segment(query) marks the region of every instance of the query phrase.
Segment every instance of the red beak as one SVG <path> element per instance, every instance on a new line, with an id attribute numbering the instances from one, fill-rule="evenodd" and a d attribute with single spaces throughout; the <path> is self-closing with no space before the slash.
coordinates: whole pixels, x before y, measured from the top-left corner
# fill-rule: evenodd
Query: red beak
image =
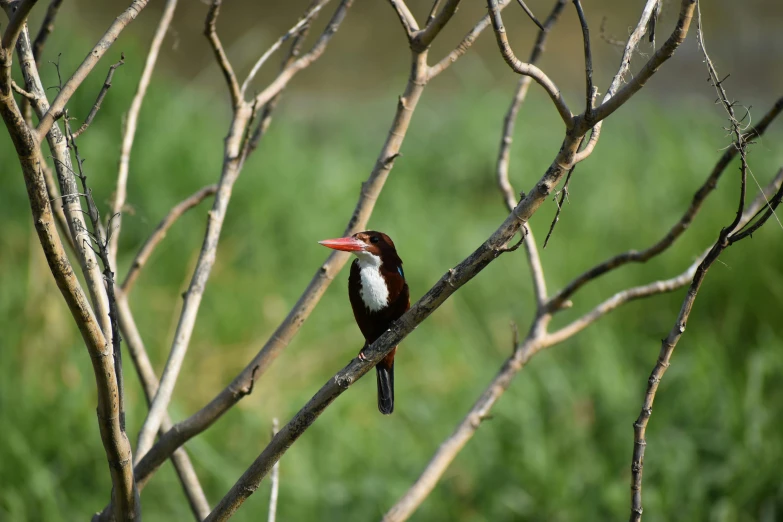
<path id="1" fill-rule="evenodd" d="M 342 238 L 323 240 L 318 243 L 332 249 L 344 251 L 363 251 L 366 247 L 365 243 L 352 237 L 346 237 Z"/>

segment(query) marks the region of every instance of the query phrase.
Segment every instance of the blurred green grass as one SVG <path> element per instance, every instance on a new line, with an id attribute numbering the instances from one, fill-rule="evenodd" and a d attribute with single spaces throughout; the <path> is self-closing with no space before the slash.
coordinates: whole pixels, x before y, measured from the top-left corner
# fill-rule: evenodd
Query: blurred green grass
<path id="1" fill-rule="evenodd" d="M 414 517 L 418 521 L 602 520 L 627 517 L 632 430 L 650 369 L 682 301 L 683 291 L 630 304 L 573 339 L 532 359 Z M 711 271 L 659 393 L 648 432 L 644 495 L 645 520 L 773 521 L 783 516 L 783 445 L 781 439 L 783 347 L 780 325 L 783 290 L 781 229 L 772 223 L 747 242 L 728 250 Z M 327 253 L 315 241 L 341 233 L 385 134 L 397 99 L 393 90 L 377 100 L 329 102 L 300 94 L 286 98 L 269 133 L 237 182 L 214 267 L 172 407 L 175 420 L 198 410 L 238 372 L 278 325 Z M 473 403 L 510 352 L 512 319 L 524 330 L 534 310 L 522 251 L 500 257 L 406 339 L 397 358 L 397 409 L 391 418 L 376 413 L 374 382 L 362 379 L 334 404 L 281 460 L 280 518 L 287 520 L 376 520 L 414 481 L 437 447 Z M 94 382 L 88 357 L 46 266 L 31 225 L 23 183 L 5 132 L 0 147 L 5 166 L 0 202 L 2 223 L 0 315 L 0 520 L 73 520 L 102 508 L 109 496 L 110 482 L 95 420 Z M 596 153 L 575 172 L 570 199 L 543 259 L 550 289 L 555 289 L 591 265 L 623 249 L 645 247 L 665 233 L 681 213 L 727 143 L 720 114 L 707 98 L 652 102 L 643 94 L 607 122 Z M 514 82 L 489 92 L 469 91 L 459 98 L 437 99 L 425 94 L 396 165 L 369 225 L 389 233 L 398 245 L 414 299 L 420 297 L 444 272 L 471 252 L 506 217 L 492 176 L 500 125 Z M 246 398 L 209 431 L 186 445 L 213 505 L 268 442 L 272 417 L 285 421 L 362 346 L 346 297 L 346 271 L 340 274 L 297 337 Z M 224 95 L 199 91 L 169 78 L 156 78 L 145 105 L 132 161 L 120 256 L 120 275 L 157 222 L 173 204 L 218 177 L 227 122 Z M 132 296 L 132 306 L 154 364 L 162 368 L 204 230 L 207 202 L 177 223 L 145 269 Z M 585 288 L 555 326 L 563 324 L 619 289 L 680 273 L 733 216 L 737 170 L 733 164 L 695 224 L 669 252 L 642 266 L 627 267 Z M 80 141 L 95 199 L 105 207 L 114 186 L 121 116 L 132 95 L 139 64 L 129 63 L 117 76 L 95 124 Z M 538 179 L 559 147 L 562 129 L 546 98 L 534 90 L 520 115 L 512 159 L 512 182 L 525 191 Z M 146 520 L 186 520 L 191 517 L 168 463 L 141 494 Z M 753 147 L 750 166 L 761 184 L 770 178 L 783 161 L 780 124 Z M 129 430 L 134 440 L 145 413 L 143 395 L 128 364 Z M 237 520 L 263 519 L 268 497 L 267 481 L 237 514 Z M 85 114 L 102 79 L 95 76 L 71 106 L 71 114 Z M 532 220 L 540 245 L 555 209 L 549 201 Z M 772 100 L 759 100 L 756 118 Z M 64 71 L 73 66 L 63 54 Z"/>

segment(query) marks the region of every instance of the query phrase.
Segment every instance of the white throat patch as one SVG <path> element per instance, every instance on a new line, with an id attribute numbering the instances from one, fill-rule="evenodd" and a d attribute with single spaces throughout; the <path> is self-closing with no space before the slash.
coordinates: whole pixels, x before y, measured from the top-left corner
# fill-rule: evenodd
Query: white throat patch
<path id="1" fill-rule="evenodd" d="M 376 312 L 384 308 L 388 305 L 389 291 L 385 280 L 380 272 L 381 258 L 373 254 L 366 252 L 356 252 L 360 273 L 360 295 L 366 307 L 371 311 Z"/>

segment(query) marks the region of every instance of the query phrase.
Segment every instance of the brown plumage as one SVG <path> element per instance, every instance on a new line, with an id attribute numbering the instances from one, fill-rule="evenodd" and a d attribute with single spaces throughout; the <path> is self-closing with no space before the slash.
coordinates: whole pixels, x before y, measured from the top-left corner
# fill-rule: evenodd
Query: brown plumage
<path id="1" fill-rule="evenodd" d="M 355 319 L 366 341 L 358 357 L 363 358 L 363 350 L 384 333 L 410 306 L 409 290 L 405 279 L 401 260 L 397 253 L 393 242 L 386 234 L 374 231 L 356 233 L 352 237 L 321 241 L 326 247 L 353 252 L 358 258 L 352 262 L 348 284 L 349 296 Z M 392 413 L 394 406 L 394 359 L 397 347 L 394 348 L 376 367 L 378 399 L 378 409 L 385 414 Z"/>

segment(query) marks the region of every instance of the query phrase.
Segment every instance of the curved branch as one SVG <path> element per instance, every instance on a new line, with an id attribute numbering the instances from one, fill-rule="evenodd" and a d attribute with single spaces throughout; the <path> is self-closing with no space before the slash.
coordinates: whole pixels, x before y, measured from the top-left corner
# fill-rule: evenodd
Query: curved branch
<path id="1" fill-rule="evenodd" d="M 506 63 L 517 73 L 530 77 L 543 87 L 550 97 L 568 130 L 573 126 L 574 118 L 560 91 L 549 77 L 535 65 L 523 62 L 516 58 L 510 46 L 502 20 L 497 0 L 487 0 L 490 12 L 490 16 L 499 49 Z"/>
<path id="2" fill-rule="evenodd" d="M 232 107 L 238 107 L 242 99 L 241 90 L 232 66 L 226 54 L 216 30 L 216 24 L 222 2 L 222 0 L 212 0 L 206 19 L 204 33 L 208 40 L 215 56 L 217 62 L 226 81 L 231 101 Z"/>
<path id="3" fill-rule="evenodd" d="M 513 139 L 513 133 L 518 112 L 526 97 L 532 77 L 522 76 L 519 81 L 517 90 L 504 119 L 503 129 L 496 166 L 496 173 L 497 183 L 509 212 L 517 205 L 517 194 L 509 180 L 510 149 Z M 542 307 L 547 298 L 546 283 L 537 247 L 530 227 L 526 223 L 524 227 L 525 247 L 532 278 L 535 298 L 538 308 Z M 565 5 L 567 0 L 557 0 L 551 12 L 545 21 L 535 43 L 528 62 L 534 64 L 544 51 L 547 36 L 559 17 Z"/>

